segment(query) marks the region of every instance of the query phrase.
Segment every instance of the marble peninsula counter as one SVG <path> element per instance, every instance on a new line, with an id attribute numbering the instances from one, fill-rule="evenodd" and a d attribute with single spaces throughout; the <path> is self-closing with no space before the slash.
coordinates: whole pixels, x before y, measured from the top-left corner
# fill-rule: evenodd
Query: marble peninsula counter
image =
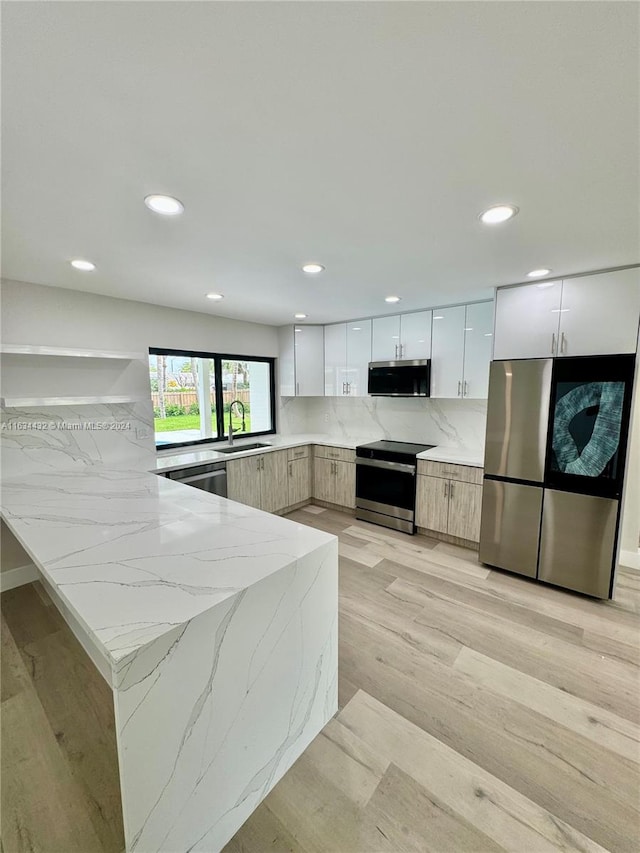
<path id="1" fill-rule="evenodd" d="M 337 540 L 328 534 L 142 471 L 116 471 L 94 467 L 82 471 L 52 470 L 3 481 L 2 518 L 36 564 L 52 597 L 113 690 L 127 852 L 219 851 L 337 710 Z"/>

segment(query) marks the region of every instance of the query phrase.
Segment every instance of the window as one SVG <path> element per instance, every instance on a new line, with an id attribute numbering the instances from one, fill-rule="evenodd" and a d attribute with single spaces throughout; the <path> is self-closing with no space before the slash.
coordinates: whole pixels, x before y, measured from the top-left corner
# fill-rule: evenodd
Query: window
<path id="1" fill-rule="evenodd" d="M 275 432 L 274 359 L 266 358 L 233 356 L 152 348 L 149 352 L 149 368 L 151 395 L 153 403 L 156 447 L 162 448 L 224 440 L 229 435 L 230 411 L 234 435 L 241 436 L 256 435 Z"/>

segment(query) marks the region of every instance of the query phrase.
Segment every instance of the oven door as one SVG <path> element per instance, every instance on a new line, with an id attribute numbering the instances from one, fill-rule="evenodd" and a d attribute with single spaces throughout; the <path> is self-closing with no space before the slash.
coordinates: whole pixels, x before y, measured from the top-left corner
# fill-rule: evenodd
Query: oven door
<path id="1" fill-rule="evenodd" d="M 356 504 L 357 508 L 413 522 L 414 516 L 416 480 L 414 465 L 371 459 L 356 458 Z"/>

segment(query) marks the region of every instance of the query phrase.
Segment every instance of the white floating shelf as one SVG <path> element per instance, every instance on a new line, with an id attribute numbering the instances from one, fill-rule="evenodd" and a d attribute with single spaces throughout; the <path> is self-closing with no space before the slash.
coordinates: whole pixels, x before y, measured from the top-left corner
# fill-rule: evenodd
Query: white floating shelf
<path id="1" fill-rule="evenodd" d="M 5 408 L 19 408 L 86 405 L 91 405 L 138 402 L 144 398 L 137 396 L 123 395 L 121 396 L 94 396 L 72 397 L 52 397 L 30 398 L 4 398 L 2 402 Z"/>
<path id="2" fill-rule="evenodd" d="M 3 344 L 0 348 L 0 353 L 7 354 L 65 357 L 76 357 L 102 359 L 112 359 L 131 360 L 146 359 L 148 354 L 141 352 L 69 348 L 15 344 Z"/>

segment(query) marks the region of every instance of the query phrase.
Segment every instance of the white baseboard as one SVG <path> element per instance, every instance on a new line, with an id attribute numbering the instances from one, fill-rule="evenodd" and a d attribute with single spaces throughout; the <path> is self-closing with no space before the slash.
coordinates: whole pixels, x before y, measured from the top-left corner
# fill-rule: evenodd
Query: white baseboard
<path id="1" fill-rule="evenodd" d="M 619 564 L 625 567 L 640 570 L 640 550 L 636 551 L 629 551 L 621 550 L 619 556 Z"/>
<path id="2" fill-rule="evenodd" d="M 0 593 L 32 582 L 39 578 L 38 570 L 33 563 L 23 566 L 8 570 L 0 573 Z"/>

